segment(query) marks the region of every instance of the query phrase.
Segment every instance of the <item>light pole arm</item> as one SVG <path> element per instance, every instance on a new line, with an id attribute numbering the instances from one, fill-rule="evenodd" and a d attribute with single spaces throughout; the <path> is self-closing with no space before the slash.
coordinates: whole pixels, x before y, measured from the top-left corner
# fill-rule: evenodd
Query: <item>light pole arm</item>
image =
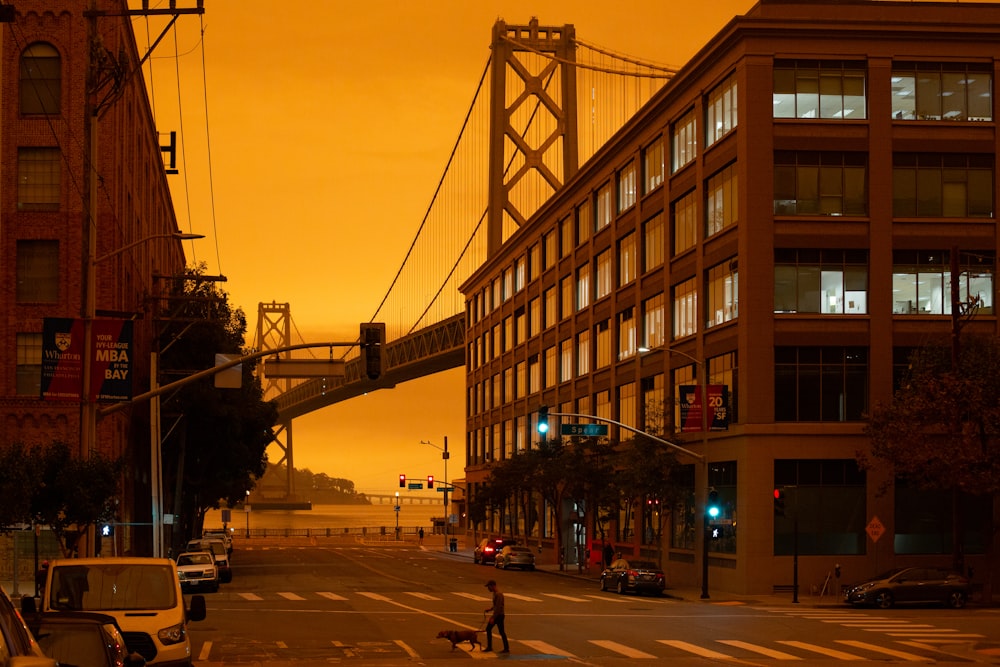
<path id="1" fill-rule="evenodd" d="M 705 463 L 705 457 L 693 451 L 674 443 L 659 437 L 627 425 L 617 421 L 592 415 L 573 413 L 549 412 L 550 416 L 574 417 L 579 418 L 590 419 L 615 425 L 621 428 L 637 434 L 643 435 L 655 441 L 675 449 L 701 462 Z"/>

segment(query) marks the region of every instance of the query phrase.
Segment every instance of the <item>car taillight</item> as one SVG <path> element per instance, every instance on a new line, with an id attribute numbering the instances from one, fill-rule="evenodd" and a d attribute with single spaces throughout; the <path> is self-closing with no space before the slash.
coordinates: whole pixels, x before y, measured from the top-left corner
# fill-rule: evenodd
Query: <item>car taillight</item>
<path id="1" fill-rule="evenodd" d="M 486 546 L 484 550 L 487 552 L 493 552 L 495 549 L 491 546 Z"/>

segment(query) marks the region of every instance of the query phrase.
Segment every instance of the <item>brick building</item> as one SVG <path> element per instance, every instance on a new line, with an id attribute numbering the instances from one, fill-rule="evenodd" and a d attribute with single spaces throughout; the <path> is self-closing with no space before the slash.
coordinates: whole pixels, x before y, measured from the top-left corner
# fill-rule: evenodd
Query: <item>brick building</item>
<path id="1" fill-rule="evenodd" d="M 958 250 L 961 300 L 977 297 L 979 308 L 963 331 L 996 335 L 997 177 L 996 81 L 1000 55 L 1000 4 L 847 0 L 762 0 L 745 15 L 735 18 L 710 42 L 467 281 L 467 479 L 472 503 L 493 465 L 537 444 L 536 410 L 593 415 L 642 429 L 654 406 L 665 406 L 680 421 L 679 397 L 707 371 L 707 384 L 728 387 L 729 430 L 674 433 L 671 439 L 708 460 L 707 466 L 681 455 L 688 500 L 671 510 L 660 540 L 645 529 L 653 521 L 642 498 L 608 523 L 615 549 L 663 561 L 670 583 L 692 585 L 702 580 L 703 542 L 699 532 L 708 489 L 717 492 L 723 517 L 706 551 L 711 588 L 746 593 L 769 592 L 792 584 L 795 515 L 800 588 L 820 588 L 837 565 L 848 583 L 895 565 L 951 562 L 950 501 L 893 483 L 887 472 L 859 470 L 855 452 L 866 450 L 865 415 L 875 402 L 888 400 L 910 350 L 951 331 L 950 258 Z M 539 522 L 493 513 L 477 529 L 493 534 L 515 532 L 550 546 L 561 533 L 565 563 L 600 553 L 594 509 L 569 501 L 557 526 L 554 509 L 537 498 Z M 970 520 L 965 563 L 983 574 L 988 537 Z M 775 516 L 773 491 L 786 489 L 787 517 Z M 627 441 L 632 435 L 612 426 L 609 438 Z M 997 511 L 986 501 L 974 518 Z"/>
<path id="2" fill-rule="evenodd" d="M 0 446 L 16 441 L 43 444 L 58 440 L 86 450 L 81 430 L 81 402 L 40 399 L 43 321 L 47 318 L 83 318 L 87 312 L 84 295 L 87 283 L 89 224 L 95 226 L 96 321 L 115 319 L 134 322 L 130 385 L 134 394 L 148 390 L 152 327 L 148 299 L 158 288 L 153 276 L 182 274 L 185 260 L 169 191 L 159 136 L 153 120 L 133 32 L 125 0 L 68 0 L 58 3 L 24 0 L 14 3 L 14 19 L 2 27 L 0 147 L 0 291 Z M 125 523 L 149 521 L 149 411 L 138 407 L 97 420 L 96 447 L 109 456 L 129 455 L 118 519 Z M 132 529 L 118 531 L 119 551 L 137 547 Z M 89 152 L 93 151 L 96 180 L 92 189 Z M 96 6 L 97 15 L 84 11 Z"/>

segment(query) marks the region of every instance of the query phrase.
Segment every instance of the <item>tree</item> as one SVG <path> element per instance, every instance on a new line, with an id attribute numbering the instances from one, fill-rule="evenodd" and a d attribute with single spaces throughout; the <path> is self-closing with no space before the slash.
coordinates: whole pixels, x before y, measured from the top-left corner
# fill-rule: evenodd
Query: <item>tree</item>
<path id="1" fill-rule="evenodd" d="M 858 454 L 861 468 L 869 469 L 888 463 L 896 477 L 914 484 L 920 489 L 953 492 L 953 553 L 956 569 L 962 567 L 961 519 L 957 501 L 960 492 L 994 498 L 1000 489 L 1000 338 L 969 335 L 963 338 L 961 351 L 955 368 L 950 345 L 933 345 L 918 349 L 911 355 L 909 371 L 890 403 L 878 403 L 873 408 L 866 431 L 871 438 L 871 455 Z M 991 544 L 992 531 L 987 531 L 987 544 Z"/>
<path id="2" fill-rule="evenodd" d="M 205 513 L 208 509 L 219 508 L 223 500 L 231 505 L 243 500 L 266 470 L 266 448 L 275 438 L 273 428 L 277 421 L 277 408 L 273 403 L 264 401 L 260 380 L 255 374 L 256 362 L 242 363 L 242 381 L 240 389 L 220 389 L 215 387 L 213 378 L 207 378 L 184 387 L 164 400 L 161 407 L 164 432 L 170 434 L 163 441 L 164 496 L 181 520 L 175 523 L 175 540 L 179 542 L 201 532 Z M 216 353 L 244 356 L 248 354 L 244 341 L 247 325 L 244 311 L 230 307 L 227 294 L 210 278 L 206 277 L 203 266 L 187 270 L 183 280 L 175 281 L 168 300 L 170 317 L 164 321 L 159 337 L 161 373 L 187 376 L 214 365 Z"/>
<path id="3" fill-rule="evenodd" d="M 42 484 L 43 461 L 40 448 L 36 446 L 29 446 L 21 442 L 15 442 L 0 451 L 0 470 L 4 471 L 0 477 L 0 533 L 9 533 L 15 525 L 31 523 L 35 518 L 32 512 L 32 505 L 35 495 Z"/>

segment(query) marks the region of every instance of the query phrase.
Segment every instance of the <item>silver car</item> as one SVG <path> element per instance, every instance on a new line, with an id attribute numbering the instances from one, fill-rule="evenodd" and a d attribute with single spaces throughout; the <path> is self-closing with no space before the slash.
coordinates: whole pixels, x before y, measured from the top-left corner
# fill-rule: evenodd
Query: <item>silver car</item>
<path id="1" fill-rule="evenodd" d="M 497 554 L 494 563 L 496 568 L 502 569 L 517 568 L 531 570 L 535 570 L 535 557 L 531 550 L 527 546 L 509 545 L 503 547 L 501 551 Z"/>
<path id="2" fill-rule="evenodd" d="M 220 583 L 219 572 L 211 552 L 199 551 L 182 553 L 177 558 L 177 570 L 183 592 L 194 590 L 206 590 L 212 592 L 218 592 Z"/>

